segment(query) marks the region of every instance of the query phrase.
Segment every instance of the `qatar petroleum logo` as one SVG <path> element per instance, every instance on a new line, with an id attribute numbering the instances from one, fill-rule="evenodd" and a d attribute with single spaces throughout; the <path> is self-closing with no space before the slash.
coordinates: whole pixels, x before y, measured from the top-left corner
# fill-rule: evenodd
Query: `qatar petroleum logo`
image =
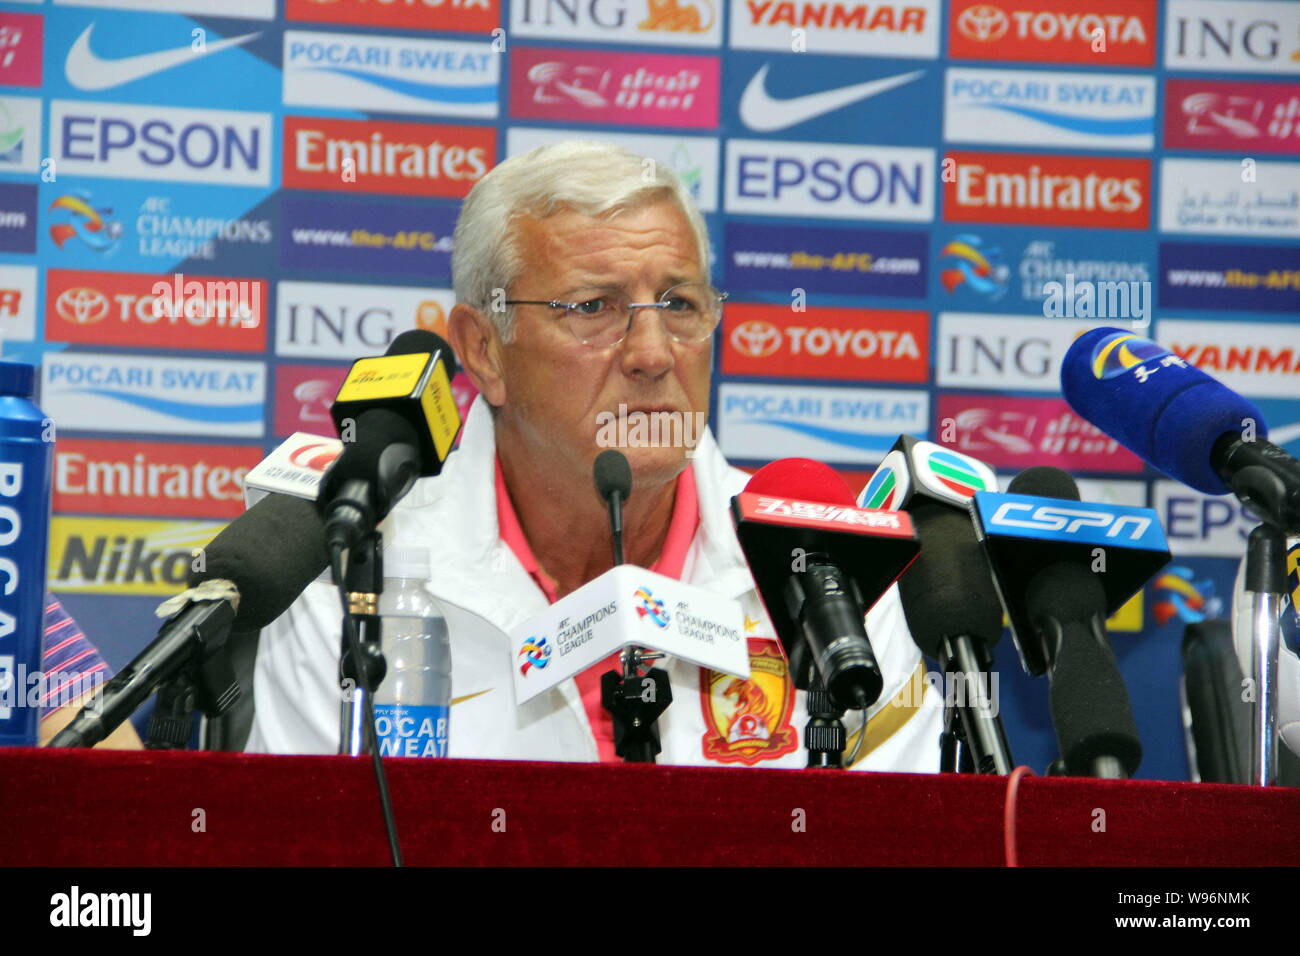
<path id="1" fill-rule="evenodd" d="M 1214 582 L 1208 577 L 1197 582 L 1191 569 L 1183 565 L 1170 568 L 1155 580 L 1154 587 L 1161 599 L 1154 604 L 1153 613 L 1158 625 L 1163 626 L 1176 616 L 1184 623 L 1195 623 L 1220 616 L 1224 609 L 1223 599 L 1216 595 Z"/>
<path id="2" fill-rule="evenodd" d="M 754 358 L 762 358 L 773 354 L 781 348 L 782 334 L 778 327 L 768 322 L 757 320 L 748 320 L 737 325 L 731 333 L 730 340 L 732 347 L 739 353 Z"/>
<path id="3" fill-rule="evenodd" d="M 655 598 L 648 588 L 642 587 L 635 590 L 634 597 L 639 603 L 635 606 L 638 616 L 643 619 L 648 617 L 661 629 L 666 627 L 670 621 L 670 617 L 662 600 Z"/>
<path id="4" fill-rule="evenodd" d="M 957 27 L 964 36 L 973 41 L 989 43 L 999 40 L 1006 34 L 1009 27 L 1009 19 L 1003 9 L 991 4 L 976 4 L 963 11 L 957 18 Z"/>
<path id="5" fill-rule="evenodd" d="M 66 243 L 74 237 L 78 238 L 90 248 L 100 252 L 110 252 L 117 244 L 123 233 L 122 224 L 106 219 L 113 211 L 111 207 L 96 209 L 90 204 L 91 194 L 83 189 L 56 198 L 48 209 L 57 215 L 61 215 L 64 221 L 57 222 L 50 227 L 50 235 L 57 248 L 63 249 Z"/>
<path id="6" fill-rule="evenodd" d="M 1092 371 L 1096 379 L 1108 380 L 1123 374 L 1147 361 L 1161 358 L 1169 354 L 1165 348 L 1151 341 L 1126 332 L 1114 332 L 1104 337 L 1095 345 L 1092 360 Z"/>
<path id="7" fill-rule="evenodd" d="M 521 674 L 526 676 L 531 668 L 535 667 L 539 669 L 545 668 L 549 663 L 552 651 L 547 638 L 543 637 L 529 637 L 524 640 L 518 655 L 521 662 L 520 667 Z"/>
<path id="8" fill-rule="evenodd" d="M 986 247 L 978 236 L 971 234 L 961 234 L 946 244 L 940 252 L 941 265 L 940 278 L 945 291 L 950 294 L 963 285 L 991 301 L 997 302 L 1004 296 L 1007 290 L 1010 271 L 1003 259 L 1001 251 L 998 247 Z"/>

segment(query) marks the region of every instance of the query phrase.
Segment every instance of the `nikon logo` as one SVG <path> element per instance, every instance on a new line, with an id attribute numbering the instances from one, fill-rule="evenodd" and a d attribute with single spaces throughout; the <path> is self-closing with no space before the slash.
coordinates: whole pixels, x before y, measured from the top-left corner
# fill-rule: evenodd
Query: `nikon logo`
<path id="1" fill-rule="evenodd" d="M 51 589 L 85 593 L 109 593 L 155 595 L 171 595 L 183 589 L 200 552 L 224 526 L 217 522 L 173 522 L 153 520 L 95 519 L 56 517 L 51 520 L 49 571 Z"/>

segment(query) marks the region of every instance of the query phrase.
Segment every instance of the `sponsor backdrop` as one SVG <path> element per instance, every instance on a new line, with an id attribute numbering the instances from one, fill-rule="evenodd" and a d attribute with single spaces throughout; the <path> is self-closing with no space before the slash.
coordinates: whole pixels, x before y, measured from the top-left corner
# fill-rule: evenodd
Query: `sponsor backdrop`
<path id="1" fill-rule="evenodd" d="M 50 583 L 118 667 L 153 635 L 155 601 L 179 587 L 189 554 L 241 510 L 240 478 L 279 439 L 296 430 L 329 432 L 327 407 L 350 359 L 380 352 L 404 328 L 442 329 L 450 304 L 450 240 L 460 198 L 501 158 L 574 135 L 612 140 L 675 168 L 688 184 L 710 225 L 714 282 L 732 294 L 717 342 L 713 426 L 727 455 L 746 467 L 791 454 L 825 459 L 862 484 L 900 431 L 929 438 L 988 461 L 1005 477 L 1030 464 L 1053 463 L 1081 477 L 1088 497 L 1158 509 L 1177 559 L 1115 623 L 1114 639 L 1147 747 L 1143 777 L 1188 776 L 1178 705 L 1180 635 L 1185 622 L 1225 613 L 1249 521 L 1230 500 L 1208 498 L 1158 476 L 1070 412 L 1058 394 L 1058 365 L 1073 336 L 1097 323 L 1128 326 L 1165 344 L 1262 404 L 1279 442 L 1300 451 L 1300 3 L 1236 0 L 58 0 L 0 4 L 0 333 L 4 357 L 40 364 L 41 403 L 59 426 Z M 1040 769 L 1055 755 L 1043 682 L 1024 679 L 1007 641 L 1001 643 L 1002 703 L 1016 757 Z"/>

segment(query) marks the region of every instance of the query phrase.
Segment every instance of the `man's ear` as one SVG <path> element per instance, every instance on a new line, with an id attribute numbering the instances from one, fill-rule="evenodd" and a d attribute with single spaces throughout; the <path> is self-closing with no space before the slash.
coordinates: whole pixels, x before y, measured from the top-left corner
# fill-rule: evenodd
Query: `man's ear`
<path id="1" fill-rule="evenodd" d="M 492 406 L 498 407 L 504 404 L 506 396 L 505 380 L 502 371 L 500 336 L 490 318 L 475 308 L 464 304 L 456 304 L 448 317 L 448 330 L 450 343 L 470 380 Z"/>

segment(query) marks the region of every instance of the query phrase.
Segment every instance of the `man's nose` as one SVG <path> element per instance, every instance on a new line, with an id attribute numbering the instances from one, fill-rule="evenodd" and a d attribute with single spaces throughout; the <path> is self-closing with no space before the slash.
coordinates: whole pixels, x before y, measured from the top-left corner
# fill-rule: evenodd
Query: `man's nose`
<path id="1" fill-rule="evenodd" d="M 657 378 L 669 372 L 675 364 L 675 358 L 672 348 L 673 341 L 668 331 L 659 309 L 642 307 L 633 311 L 630 329 L 622 344 L 621 362 L 624 373 L 630 376 L 639 375 Z"/>

